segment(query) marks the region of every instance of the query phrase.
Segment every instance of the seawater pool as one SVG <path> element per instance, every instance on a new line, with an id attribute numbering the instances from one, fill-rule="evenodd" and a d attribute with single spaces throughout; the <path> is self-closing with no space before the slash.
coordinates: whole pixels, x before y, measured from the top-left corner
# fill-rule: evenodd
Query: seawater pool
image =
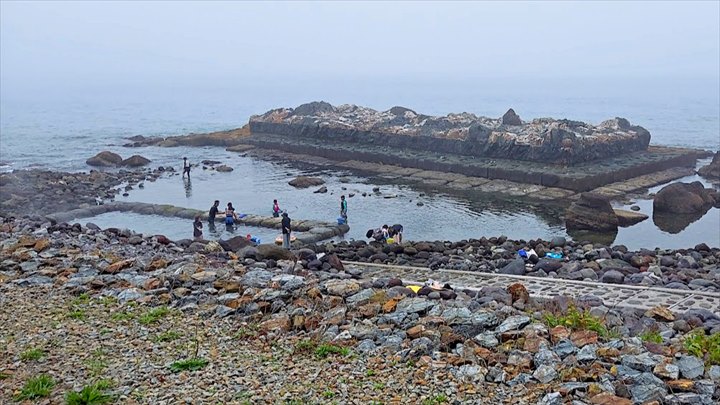
<path id="1" fill-rule="evenodd" d="M 348 197 L 350 231 L 344 239 L 364 239 L 366 230 L 386 224 L 401 223 L 405 227 L 405 240 L 456 240 L 504 235 L 513 239 L 549 239 L 555 236 L 569 237 L 564 227 L 563 214 L 565 208 L 551 205 L 530 205 L 520 200 L 503 200 L 491 195 L 468 192 L 449 193 L 424 184 L 373 176 L 362 176 L 350 171 L 322 168 L 298 161 L 272 161 L 227 152 L 223 148 L 203 147 L 171 152 L 177 154 L 188 152 L 194 163 L 204 158 L 218 160 L 235 170 L 226 174 L 200 168 L 192 170 L 190 182 L 176 174 L 145 185 L 145 189 L 131 189 L 129 197 L 118 197 L 118 201 L 132 201 L 174 205 L 207 211 L 215 199 L 221 200 L 221 209 L 230 201 L 239 213 L 270 216 L 273 199 L 278 199 L 281 207 L 293 218 L 335 222 L 339 214 L 339 200 L 341 193 Z M 648 248 L 685 248 L 703 242 L 711 246 L 720 246 L 720 210 L 712 208 L 704 215 L 678 230 L 656 225 L 652 213 L 652 200 L 639 199 L 634 202 L 650 219 L 628 228 L 620 228 L 612 243 L 624 245 L 631 249 Z M 143 216 L 115 213 L 101 218 L 96 223 L 101 226 L 103 221 L 142 232 L 154 232 L 183 238 L 192 237 L 192 221 L 163 218 L 149 220 Z M 297 190 L 287 182 L 299 174 L 324 178 L 328 193 L 313 193 L 318 187 Z M 265 241 L 276 238 L 277 231 L 260 228 L 254 231 Z M 154 149 L 164 156 L 177 148 L 147 148 L 145 154 L 152 159 Z M 229 236 L 221 225 L 216 233 L 204 232 L 207 239 Z M 698 176 L 690 176 L 677 181 L 702 181 L 707 185 L 712 185 Z M 236 230 L 236 234 L 255 233 Z M 658 186 L 649 191 L 656 192 L 663 186 Z M 629 206 L 615 205 L 629 210 Z M 372 191 L 379 186 L 379 192 Z"/>

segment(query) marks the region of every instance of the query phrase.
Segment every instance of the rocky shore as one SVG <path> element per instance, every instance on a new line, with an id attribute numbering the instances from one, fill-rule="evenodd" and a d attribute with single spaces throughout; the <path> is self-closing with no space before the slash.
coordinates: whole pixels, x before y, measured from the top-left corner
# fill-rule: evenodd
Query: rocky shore
<path id="1" fill-rule="evenodd" d="M 48 222 L 36 217 L 3 221 L 0 234 L 0 320 L 5 327 L 0 334 L 2 387 L 0 397 L 5 404 L 29 392 L 25 383 L 43 373 L 56 383 L 47 394 L 49 403 L 61 402 L 65 393 L 93 385 L 120 403 L 418 403 L 623 404 L 656 402 L 669 404 L 712 403 L 720 399 L 720 316 L 698 307 L 678 314 L 663 306 L 645 310 L 613 306 L 596 296 L 560 296 L 544 301 L 530 295 L 521 283 L 475 290 L 429 282 L 417 287 L 395 276 L 373 277 L 359 265 L 348 265 L 346 260 L 391 263 L 596 280 L 607 283 L 649 284 L 711 292 L 718 291 L 720 249 L 700 245 L 687 250 L 627 252 L 622 246 L 609 247 L 556 240 L 517 241 L 495 238 L 456 242 L 420 242 L 399 246 L 357 243 L 311 245 L 291 252 L 269 245 L 237 248 L 212 242 L 195 249 L 160 236 L 144 236 L 128 231 Z M 516 250 L 527 246 L 540 255 L 550 251 L 563 254 L 563 259 L 518 260 Z"/>

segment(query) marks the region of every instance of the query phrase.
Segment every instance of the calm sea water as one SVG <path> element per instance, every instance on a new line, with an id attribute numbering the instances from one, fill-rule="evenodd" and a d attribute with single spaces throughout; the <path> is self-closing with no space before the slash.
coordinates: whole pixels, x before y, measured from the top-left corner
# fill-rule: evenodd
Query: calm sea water
<path id="1" fill-rule="evenodd" d="M 456 239 L 503 234 L 513 238 L 544 238 L 566 234 L 556 211 L 513 204 L 500 205 L 475 196 L 452 196 L 407 185 L 382 184 L 382 192 L 399 196 L 388 200 L 382 196 L 360 197 L 381 180 L 353 177 L 350 184 L 339 183 L 339 177 L 350 173 L 320 173 L 328 182 L 329 194 L 313 194 L 311 190 L 297 191 L 286 184 L 289 176 L 307 172 L 295 166 L 254 160 L 226 152 L 221 148 L 123 148 L 126 138 L 134 135 L 163 136 L 228 129 L 244 125 L 250 116 L 281 106 L 293 106 L 314 100 L 365 105 L 383 110 L 399 104 L 430 115 L 466 111 L 489 116 L 500 116 L 511 106 L 524 120 L 547 116 L 597 122 L 619 115 L 650 130 L 653 144 L 720 150 L 720 97 L 716 83 L 625 81 L 505 81 L 338 80 L 331 83 L 287 80 L 275 83 L 232 83 L 212 88 L 112 88 L 43 94 L 11 95 L 0 93 L 0 171 L 36 167 L 73 171 L 88 170 L 84 160 L 102 150 L 112 150 L 125 157 L 138 153 L 153 160 L 153 165 L 182 165 L 182 155 L 195 162 L 204 159 L 222 160 L 236 169 L 230 174 L 196 171 L 189 188 L 177 176 L 132 192 L 129 200 L 167 203 L 196 208 L 208 208 L 212 200 L 231 201 L 248 213 L 268 214 L 273 197 L 279 199 L 295 218 L 335 220 L 339 193 L 357 192 L 350 202 L 352 238 L 361 238 L 368 228 L 391 222 L 402 222 L 412 239 Z M 720 213 L 715 209 L 677 235 L 664 232 L 648 220 L 628 233 L 621 230 L 616 242 L 636 247 L 682 247 L 702 241 L 720 246 Z M 131 227 L 143 232 L 144 220 L 109 216 L 108 225 Z M 181 225 L 168 221 L 166 225 L 181 234 Z"/>

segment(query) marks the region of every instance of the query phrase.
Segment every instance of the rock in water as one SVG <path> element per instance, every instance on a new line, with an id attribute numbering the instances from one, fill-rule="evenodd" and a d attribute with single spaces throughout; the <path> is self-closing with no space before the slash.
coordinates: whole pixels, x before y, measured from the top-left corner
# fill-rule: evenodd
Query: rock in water
<path id="1" fill-rule="evenodd" d="M 507 125 L 522 125 L 522 121 L 512 108 L 510 108 L 502 117 L 502 124 Z"/>
<path id="2" fill-rule="evenodd" d="M 221 172 L 229 172 L 233 171 L 233 168 L 229 166 L 225 165 L 221 165 L 217 167 L 216 166 L 216 171 Z"/>
<path id="3" fill-rule="evenodd" d="M 715 154 L 710 164 L 702 167 L 698 170 L 698 174 L 705 177 L 714 178 L 720 178 L 720 151 L 715 153 Z"/>
<path id="4" fill-rule="evenodd" d="M 262 244 L 257 246 L 258 255 L 264 260 L 270 259 L 277 260 L 296 260 L 295 256 L 289 251 L 281 247 L 274 244 Z"/>
<path id="5" fill-rule="evenodd" d="M 613 209 L 617 217 L 619 226 L 623 227 L 627 227 L 643 221 L 649 218 L 647 215 L 640 213 L 626 210 L 618 209 Z"/>
<path id="6" fill-rule="evenodd" d="M 103 151 L 92 157 L 86 160 L 87 165 L 100 167 L 115 166 L 121 163 L 123 160 L 121 156 L 115 153 L 108 151 Z"/>
<path id="7" fill-rule="evenodd" d="M 139 155 L 134 155 L 129 158 L 124 160 L 120 163 L 121 166 L 134 167 L 140 167 L 149 164 L 151 161 L 148 159 Z"/>
<path id="8" fill-rule="evenodd" d="M 326 183 L 321 178 L 315 177 L 299 176 L 289 182 L 288 184 L 294 187 L 299 188 L 306 188 L 314 186 L 318 186 Z"/>
<path id="9" fill-rule="evenodd" d="M 717 193 L 711 189 L 705 189 L 702 183 L 697 181 L 690 183 L 673 183 L 662 188 L 656 195 L 653 200 L 653 207 L 655 212 L 659 212 L 684 214 L 704 212 L 711 206 L 717 204 Z"/>
<path id="10" fill-rule="evenodd" d="M 607 198 L 599 194 L 593 193 L 583 193 L 578 201 L 572 204 L 566 212 L 566 227 L 573 230 L 608 231 L 617 231 L 618 223 L 618 219 Z"/>

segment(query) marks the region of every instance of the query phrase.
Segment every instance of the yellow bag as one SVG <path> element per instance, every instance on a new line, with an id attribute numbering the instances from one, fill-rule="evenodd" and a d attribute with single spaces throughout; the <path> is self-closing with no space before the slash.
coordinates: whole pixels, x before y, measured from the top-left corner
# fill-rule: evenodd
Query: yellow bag
<path id="1" fill-rule="evenodd" d="M 394 238 L 387 238 L 386 241 L 386 243 L 391 244 L 395 243 L 394 242 Z"/>

